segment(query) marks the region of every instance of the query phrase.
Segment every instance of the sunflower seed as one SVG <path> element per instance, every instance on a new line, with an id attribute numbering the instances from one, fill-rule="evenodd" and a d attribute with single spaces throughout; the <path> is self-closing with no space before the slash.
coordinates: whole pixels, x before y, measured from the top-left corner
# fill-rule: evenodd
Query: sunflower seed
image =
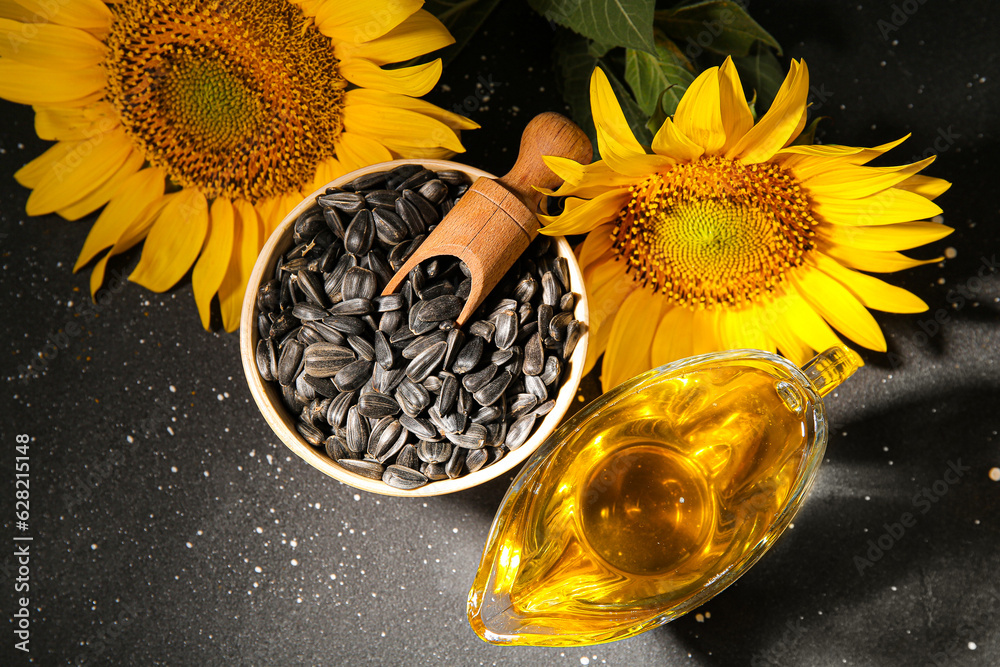
<path id="1" fill-rule="evenodd" d="M 324 436 L 321 430 L 311 424 L 300 421 L 296 424 L 296 428 L 300 435 L 311 445 L 318 447 L 324 444 Z"/>
<path id="2" fill-rule="evenodd" d="M 361 210 L 364 206 L 364 198 L 357 194 L 350 192 L 336 192 L 327 194 L 321 195 L 316 200 L 318 205 L 324 208 L 336 208 L 347 213 L 354 213 Z"/>
<path id="3" fill-rule="evenodd" d="M 346 339 L 344 335 L 323 322 L 309 322 L 304 325 L 304 328 L 309 328 L 316 332 L 325 342 L 329 342 L 341 346 L 346 346 Z"/>
<path id="4" fill-rule="evenodd" d="M 454 406 L 459 394 L 459 384 L 455 376 L 450 373 L 445 372 L 440 375 L 442 381 L 441 388 L 435 406 L 439 413 L 444 414 L 450 411 Z"/>
<path id="5" fill-rule="evenodd" d="M 489 452 L 484 448 L 470 450 L 466 455 L 465 464 L 468 472 L 476 472 L 486 465 L 489 458 Z"/>
<path id="6" fill-rule="evenodd" d="M 428 223 L 423 218 L 418 208 L 412 203 L 401 197 L 395 201 L 395 209 L 397 213 L 404 222 L 411 236 L 417 236 L 426 232 Z"/>
<path id="7" fill-rule="evenodd" d="M 377 278 L 373 272 L 360 266 L 349 268 L 346 272 L 344 278 L 342 291 L 344 300 L 360 299 L 371 300 L 377 295 Z"/>
<path id="8" fill-rule="evenodd" d="M 549 335 L 549 324 L 554 315 L 553 307 L 543 304 L 538 307 L 537 315 L 538 333 L 543 340 Z"/>
<path id="9" fill-rule="evenodd" d="M 509 450 L 513 451 L 522 445 L 527 439 L 533 429 L 536 418 L 535 414 L 528 414 L 519 418 L 510 426 L 504 443 Z"/>
<path id="10" fill-rule="evenodd" d="M 259 313 L 257 320 L 257 326 L 258 336 L 262 339 L 268 339 L 270 336 L 271 321 L 267 314 Z"/>
<path id="11" fill-rule="evenodd" d="M 478 336 L 474 336 L 471 340 L 464 345 L 456 357 L 451 370 L 456 373 L 462 374 L 472 370 L 479 363 L 484 347 L 484 339 Z"/>
<path id="12" fill-rule="evenodd" d="M 539 401 L 538 397 L 533 394 L 527 393 L 517 394 L 517 396 L 510 406 L 511 414 L 515 419 L 533 410 L 538 405 Z"/>
<path id="13" fill-rule="evenodd" d="M 427 227 L 440 221 L 440 214 L 436 208 L 425 198 L 421 195 L 411 190 L 407 189 L 403 191 L 403 198 L 415 207 Z"/>
<path id="14" fill-rule="evenodd" d="M 305 380 L 306 376 L 302 373 L 297 373 L 293 385 L 295 387 L 295 391 L 308 401 L 313 401 L 317 395 L 315 389 Z"/>
<path id="15" fill-rule="evenodd" d="M 420 194 L 433 204 L 440 204 L 448 194 L 448 188 L 443 182 L 437 179 L 432 179 L 420 186 L 417 190 Z"/>
<path id="16" fill-rule="evenodd" d="M 360 397 L 358 404 L 358 410 L 360 414 L 371 419 L 378 419 L 397 414 L 400 410 L 400 405 L 390 396 L 374 391 Z"/>
<path id="17" fill-rule="evenodd" d="M 447 434 L 447 439 L 457 446 L 469 449 L 478 449 L 484 447 L 488 436 L 488 431 L 486 427 L 480 424 L 471 423 L 464 433 L 451 433 Z"/>
<path id="18" fill-rule="evenodd" d="M 407 359 L 415 359 L 419 354 L 435 344 L 447 340 L 448 332 L 438 330 L 422 336 L 418 336 L 409 342 L 402 352 L 402 356 Z"/>
<path id="19" fill-rule="evenodd" d="M 386 174 L 383 170 L 362 175 L 351 181 L 350 186 L 355 192 L 359 192 L 371 189 L 377 186 L 384 184 L 386 180 Z"/>
<path id="20" fill-rule="evenodd" d="M 339 395 L 339 391 L 330 378 L 319 378 L 303 373 L 298 377 L 311 388 L 314 393 L 328 399 L 331 399 Z"/>
<path id="21" fill-rule="evenodd" d="M 322 322 L 335 330 L 345 334 L 359 335 L 364 333 L 366 329 L 365 323 L 360 319 L 354 316 L 340 315 L 328 315 L 322 319 Z"/>
<path id="22" fill-rule="evenodd" d="M 257 298 L 258 309 L 266 312 L 279 309 L 281 285 L 279 280 L 271 280 L 261 286 L 258 291 Z"/>
<path id="23" fill-rule="evenodd" d="M 440 378 L 434 375 L 431 375 L 420 384 L 428 391 L 434 393 L 439 393 L 442 385 Z"/>
<path id="24" fill-rule="evenodd" d="M 494 364 L 490 363 L 481 370 L 465 375 L 462 382 L 463 386 L 470 392 L 475 392 L 482 388 L 491 381 L 498 371 L 498 367 Z"/>
<path id="25" fill-rule="evenodd" d="M 527 304 L 536 295 L 538 288 L 538 283 L 531 274 L 527 274 L 517 285 L 514 290 L 514 297 L 523 304 Z"/>
<path id="26" fill-rule="evenodd" d="M 539 405 L 533 410 L 533 414 L 540 417 L 543 417 L 553 410 L 556 404 L 556 402 L 553 398 Z"/>
<path id="27" fill-rule="evenodd" d="M 486 385 L 477 391 L 473 393 L 473 396 L 480 405 L 487 406 L 496 402 L 503 394 L 513 377 L 511 373 L 505 370 L 497 376 Z"/>
<path id="28" fill-rule="evenodd" d="M 469 332 L 475 336 L 482 338 L 485 342 L 489 343 L 493 342 L 493 338 L 496 327 L 492 322 L 484 320 L 478 320 L 469 325 Z"/>
<path id="29" fill-rule="evenodd" d="M 375 365 L 372 380 L 374 389 L 382 393 L 388 393 L 394 391 L 405 377 L 405 369 L 397 368 L 386 370 L 379 365 Z"/>
<path id="30" fill-rule="evenodd" d="M 488 424 L 493 422 L 504 416 L 504 410 L 500 407 L 496 405 L 491 405 L 480 408 L 478 412 L 471 419 L 473 423 Z"/>
<path id="31" fill-rule="evenodd" d="M 418 471 L 409 468 L 394 464 L 386 467 L 382 477 L 383 482 L 395 488 L 403 490 L 411 490 L 426 485 L 429 481 L 427 477 Z"/>
<path id="32" fill-rule="evenodd" d="M 285 344 L 280 356 L 277 366 L 277 373 L 276 377 L 280 384 L 287 386 L 293 383 L 301 361 L 303 356 L 304 346 L 296 340 L 292 340 Z"/>
<path id="33" fill-rule="evenodd" d="M 510 349 L 512 354 L 510 359 L 504 367 L 504 369 L 511 373 L 512 376 L 519 377 L 522 375 L 522 370 L 523 354 L 520 347 L 515 346 Z"/>
<path id="34" fill-rule="evenodd" d="M 328 456 L 335 460 L 343 458 L 354 458 L 355 454 L 348 449 L 343 439 L 336 435 L 331 435 L 325 440 L 324 445 L 325 450 Z"/>
<path id="35" fill-rule="evenodd" d="M 303 357 L 305 364 L 305 373 L 316 378 L 327 378 L 332 377 L 349 364 L 356 360 L 355 354 L 351 349 L 327 342 L 313 343 L 303 351 Z"/>
<path id="36" fill-rule="evenodd" d="M 314 329 L 310 327 L 303 326 L 298 329 L 296 335 L 296 339 L 301 343 L 307 347 L 315 343 L 325 342 L 322 336 Z"/>
<path id="37" fill-rule="evenodd" d="M 581 322 L 574 320 L 568 324 L 566 332 L 566 339 L 564 343 L 562 354 L 563 360 L 568 360 L 573 353 L 583 333 L 583 326 Z"/>
<path id="38" fill-rule="evenodd" d="M 419 470 L 420 464 L 420 460 L 417 453 L 416 447 L 412 444 L 405 444 L 399 452 L 398 452 L 395 465 L 397 465 L 415 470 Z"/>
<path id="39" fill-rule="evenodd" d="M 572 314 L 567 312 L 560 312 L 553 317 L 549 324 L 549 333 L 556 341 L 562 341 L 565 335 L 566 330 L 573 318 Z"/>
<path id="40" fill-rule="evenodd" d="M 337 464 L 346 470 L 370 479 L 379 480 L 383 478 L 383 466 L 376 461 L 345 458 L 337 460 Z"/>
<path id="41" fill-rule="evenodd" d="M 526 375 L 538 375 L 544 370 L 545 358 L 541 335 L 536 332 L 531 337 L 525 345 L 524 352 L 524 360 L 522 366 L 523 373 Z"/>
<path id="42" fill-rule="evenodd" d="M 363 338 L 353 335 L 348 337 L 348 344 L 357 354 L 359 358 L 368 361 L 373 361 L 375 357 L 374 349 L 373 345 Z"/>
<path id="43" fill-rule="evenodd" d="M 554 356 L 549 356 L 546 359 L 543 371 L 540 376 L 546 386 L 550 386 L 559 379 L 562 369 L 562 364 L 558 357 Z"/>
<path id="44" fill-rule="evenodd" d="M 361 416 L 356 406 L 352 406 L 347 413 L 345 442 L 349 450 L 359 454 L 365 451 L 369 440 L 370 432 L 367 420 Z"/>
<path id="45" fill-rule="evenodd" d="M 543 303 L 554 308 L 559 305 L 562 294 L 562 288 L 552 271 L 548 271 L 542 275 L 542 293 Z"/>
<path id="46" fill-rule="evenodd" d="M 422 352 L 410 362 L 405 371 L 407 376 L 414 382 L 420 382 L 427 378 L 440 364 L 443 358 L 448 343 L 441 341 L 431 346 Z"/>
<path id="47" fill-rule="evenodd" d="M 425 440 L 420 440 L 416 448 L 418 457 L 423 461 L 430 463 L 444 463 L 451 457 L 452 445 L 448 440 L 433 441 Z"/>
<path id="48" fill-rule="evenodd" d="M 462 412 L 452 412 L 445 415 L 441 416 L 441 421 L 444 426 L 444 434 L 462 432 L 465 428 L 467 422 L 467 418 Z"/>
<path id="49" fill-rule="evenodd" d="M 339 239 L 343 239 L 345 235 L 345 229 L 342 218 L 337 209 L 331 207 L 323 210 L 323 216 L 328 228 Z"/>
<path id="50" fill-rule="evenodd" d="M 528 392 L 536 396 L 541 401 L 548 399 L 548 390 L 546 386 L 539 376 L 525 376 L 524 379 L 525 387 Z"/>
<path id="51" fill-rule="evenodd" d="M 429 322 L 438 322 L 446 320 L 454 320 L 462 311 L 466 302 L 457 296 L 445 294 L 431 299 L 425 302 L 419 314 L 419 319 Z"/>
<path id="52" fill-rule="evenodd" d="M 338 389 L 342 391 L 349 391 L 360 388 L 372 378 L 372 362 L 368 361 L 362 359 L 348 364 L 339 370 L 334 377 L 334 382 Z"/>
<path id="53" fill-rule="evenodd" d="M 514 342 L 516 338 L 518 329 L 518 320 L 516 312 L 510 308 L 499 313 L 496 319 L 496 330 L 494 342 L 499 349 L 508 349 Z"/>
<path id="54" fill-rule="evenodd" d="M 576 295 L 572 292 L 566 292 L 560 300 L 560 310 L 567 312 L 572 312 L 576 303 Z"/>
<path id="55" fill-rule="evenodd" d="M 420 418 L 411 416 L 407 414 L 402 414 L 398 420 L 401 426 L 421 440 L 436 440 L 440 438 L 434 426 L 430 421 Z"/>
<path id="56" fill-rule="evenodd" d="M 339 302 L 330 307 L 327 311 L 331 314 L 350 315 L 355 316 L 367 314 L 373 312 L 373 305 L 370 300 L 362 298 L 354 298 Z M 300 308 L 301 304 L 295 308 Z M 323 319 L 321 317 L 313 319 Z"/>
<path id="57" fill-rule="evenodd" d="M 403 311 L 399 310 L 395 310 L 383 313 L 379 321 L 378 329 L 383 332 L 390 335 L 401 329 L 405 319 Z"/>
<path id="58" fill-rule="evenodd" d="M 350 254 L 358 256 L 366 254 L 370 249 L 374 241 L 376 232 L 372 213 L 365 208 L 357 212 L 345 232 L 344 247 Z"/>
<path id="59" fill-rule="evenodd" d="M 377 296 L 374 300 L 377 312 L 386 312 L 399 310 L 404 307 L 405 303 L 403 296 L 399 294 L 391 294 L 389 295 Z"/>
<path id="60" fill-rule="evenodd" d="M 259 373 L 264 381 L 274 381 L 277 370 L 277 363 L 275 357 L 275 352 L 273 342 L 269 339 L 262 339 L 258 341 L 255 357 Z"/>
<path id="61" fill-rule="evenodd" d="M 282 311 L 272 323 L 269 332 L 268 337 L 275 340 L 281 340 L 290 332 L 296 328 L 298 321 L 292 314 L 292 309 L 290 308 Z"/>
<path id="62" fill-rule="evenodd" d="M 437 463 L 426 463 L 421 465 L 421 472 L 427 476 L 429 480 L 436 481 L 448 479 L 448 475 L 446 474 L 444 465 Z"/>
<path id="63" fill-rule="evenodd" d="M 490 358 L 491 363 L 500 366 L 504 365 L 514 357 L 514 353 L 513 349 L 508 349 L 506 350 L 494 350 Z"/>
<path id="64" fill-rule="evenodd" d="M 376 331 L 373 348 L 375 359 L 379 365 L 386 369 L 392 368 L 394 361 L 394 353 L 385 335 L 382 331 Z"/>
<path id="65" fill-rule="evenodd" d="M 454 447 L 451 456 L 445 466 L 445 472 L 449 478 L 454 479 L 462 475 L 464 467 L 466 454 L 467 450 L 460 447 Z"/>
<path id="66" fill-rule="evenodd" d="M 326 416 L 326 420 L 329 425 L 335 429 L 344 426 L 346 422 L 348 411 L 354 404 L 356 399 L 357 393 L 353 392 L 344 392 L 333 398 L 328 408 Z"/>
<path id="67" fill-rule="evenodd" d="M 406 224 L 398 214 L 392 209 L 381 207 L 377 207 L 373 212 L 373 218 L 377 235 L 380 240 L 387 245 L 397 245 L 407 237 L 408 229 Z"/>
<path id="68" fill-rule="evenodd" d="M 372 429 L 368 440 L 367 451 L 370 457 L 383 463 L 394 454 L 403 446 L 405 439 L 400 440 L 400 434 L 404 431 L 399 421 L 390 416 L 386 416 L 378 421 Z"/>

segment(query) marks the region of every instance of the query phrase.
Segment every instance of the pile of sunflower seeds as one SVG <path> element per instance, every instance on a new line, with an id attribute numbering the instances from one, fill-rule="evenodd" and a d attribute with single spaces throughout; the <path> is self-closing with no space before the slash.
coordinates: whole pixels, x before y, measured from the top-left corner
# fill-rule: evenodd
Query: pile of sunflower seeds
<path id="1" fill-rule="evenodd" d="M 298 417 L 297 428 L 302 437 L 347 470 L 401 489 L 413 489 L 434 481 L 458 477 L 490 465 L 526 442 L 538 421 L 554 408 L 564 370 L 586 326 L 572 317 L 577 297 L 570 289 L 568 266 L 548 237 L 537 238 L 462 329 L 455 324 L 472 286 L 468 268 L 455 258 L 443 256 L 426 261 L 410 272 L 395 295 L 381 296 L 383 288 L 470 185 L 466 175 L 456 171 L 433 172 L 414 164 L 364 176 L 339 189 L 329 189 L 295 221 L 293 247 L 279 259 L 272 279 L 259 287 L 257 365 L 262 378 L 279 384 L 285 406 Z"/>

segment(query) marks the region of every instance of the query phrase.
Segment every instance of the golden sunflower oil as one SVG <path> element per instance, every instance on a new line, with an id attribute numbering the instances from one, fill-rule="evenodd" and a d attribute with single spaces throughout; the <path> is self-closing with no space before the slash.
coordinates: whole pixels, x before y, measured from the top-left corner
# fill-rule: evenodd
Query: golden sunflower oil
<path id="1" fill-rule="evenodd" d="M 643 374 L 606 394 L 554 434 L 516 479 L 497 514 L 469 600 L 469 617 L 474 630 L 488 642 L 533 645 L 591 644 L 627 637 L 680 616 L 729 585 L 762 555 L 790 520 L 807 489 L 826 444 L 825 416 L 821 396 L 852 373 L 861 362 L 853 353 L 837 347 L 810 362 L 803 375 L 789 363 L 767 353 L 747 351 L 705 355 Z"/>

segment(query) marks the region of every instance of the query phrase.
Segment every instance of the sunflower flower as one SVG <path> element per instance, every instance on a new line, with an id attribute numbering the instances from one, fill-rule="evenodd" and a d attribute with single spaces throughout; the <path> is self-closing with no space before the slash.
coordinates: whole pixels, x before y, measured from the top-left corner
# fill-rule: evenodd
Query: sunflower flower
<path id="1" fill-rule="evenodd" d="M 99 256 L 91 276 L 92 293 L 102 284 L 108 259 L 145 240 L 140 259 L 129 279 L 154 291 L 168 290 L 189 271 L 202 324 L 209 327 L 211 301 L 218 294 L 224 328 L 235 330 L 246 283 L 261 246 L 285 213 L 308 193 L 337 176 L 364 165 L 400 157 L 444 157 L 463 151 L 458 132 L 478 125 L 419 99 L 439 81 L 441 59 L 422 65 L 385 68 L 441 48 L 454 41 L 445 27 L 414 0 L 179 0 L 167 3 L 148 0 L 12 0 L 0 3 L 0 98 L 34 106 L 36 134 L 57 144 L 15 173 L 19 183 L 32 190 L 26 206 L 29 216 L 55 212 L 73 221 L 104 207 L 82 248 L 75 271 Z"/>
<path id="2" fill-rule="evenodd" d="M 836 331 L 864 348 L 886 351 L 884 335 L 868 309 L 899 313 L 922 312 L 928 306 L 914 294 L 862 272 L 892 272 L 942 259 L 916 260 L 897 252 L 943 238 L 953 230 L 925 220 L 942 212 L 932 200 L 950 187 L 948 182 L 918 174 L 934 157 L 913 164 L 887 167 L 864 166 L 905 139 L 868 149 L 834 145 L 791 145 L 805 126 L 809 84 L 806 63 L 795 60 L 769 111 L 755 123 L 732 60 L 725 63 L 702 73 L 686 91 L 673 117 L 665 120 L 647 150 L 634 138 L 604 73 L 597 68 L 591 80 L 591 102 L 602 160 L 589 165 L 551 156 L 545 162 L 566 181 L 554 194 L 568 197 L 562 214 L 546 218 L 546 235 L 589 234 L 577 249 L 591 304 L 591 342 L 586 371 L 604 354 L 602 384 L 607 389 L 645 370 L 685 356 L 723 349 L 750 348 L 778 351 L 799 365 L 816 352 L 841 343 Z"/>

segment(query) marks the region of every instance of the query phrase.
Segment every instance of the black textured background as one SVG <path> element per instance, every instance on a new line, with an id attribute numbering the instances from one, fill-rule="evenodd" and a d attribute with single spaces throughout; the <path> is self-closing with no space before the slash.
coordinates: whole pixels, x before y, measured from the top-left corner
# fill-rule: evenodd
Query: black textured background
<path id="1" fill-rule="evenodd" d="M 793 57 L 807 58 L 826 142 L 869 146 L 914 133 L 895 153 L 895 164 L 936 151 L 941 157 L 928 172 L 956 183 L 939 201 L 956 232 L 923 255 L 954 247 L 956 258 L 891 277 L 926 300 L 932 311 L 919 315 L 879 315 L 894 357 L 865 353 L 867 365 L 828 403 L 836 427 L 811 496 L 784 539 L 744 578 L 695 613 L 633 639 L 589 648 L 527 649 L 490 647 L 475 637 L 465 620 L 465 600 L 489 525 L 509 478 L 460 494 L 417 501 L 367 495 L 332 481 L 288 453 L 255 410 L 243 379 L 236 335 L 201 330 L 188 280 L 162 296 L 131 285 L 110 290 L 100 311 L 88 303 L 88 272 L 70 273 L 93 218 L 71 223 L 52 215 L 28 220 L 23 212 L 28 192 L 13 181 L 12 172 L 46 148 L 34 135 L 29 108 L 0 103 L 0 308 L 3 334 L 2 483 L 2 664 L 267 665 L 271 664 L 556 665 L 992 665 L 1000 663 L 1000 483 L 989 480 L 989 469 L 1000 466 L 999 277 L 979 270 L 997 261 L 1000 239 L 997 223 L 998 4 L 934 0 L 856 3 L 753 0 L 749 9 Z M 446 73 L 431 99 L 448 108 L 461 104 L 485 129 L 467 134 L 464 161 L 499 174 L 510 166 L 522 125 L 536 112 L 563 109 L 550 63 L 552 29 L 520 2 L 508 0 Z M 13 650 L 13 447 L 17 433 L 31 434 L 32 637 L 29 657 Z M 854 560 L 907 511 L 917 519 L 882 557 L 860 575 Z M 49 345 L 72 322 L 81 329 L 53 354 Z M 937 483 L 941 498 L 922 506 L 913 496 Z M 942 481 L 950 463 L 970 468 L 953 485 Z M 111 265 L 126 276 L 139 257 L 134 251 Z M 23 379 L 16 369 L 31 362 L 42 369 L 39 378 Z M 487 99 L 477 93 L 477 81 L 493 88 Z M 944 325 L 929 325 L 939 308 Z"/>

